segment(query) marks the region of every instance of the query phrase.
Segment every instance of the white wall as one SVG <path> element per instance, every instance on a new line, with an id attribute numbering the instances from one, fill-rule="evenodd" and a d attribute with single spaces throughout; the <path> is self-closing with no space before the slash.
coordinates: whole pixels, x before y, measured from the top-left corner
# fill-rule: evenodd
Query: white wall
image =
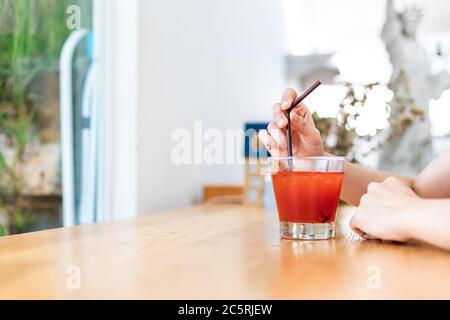
<path id="1" fill-rule="evenodd" d="M 242 128 L 244 122 L 250 120 L 269 120 L 271 103 L 277 100 L 284 85 L 283 59 L 288 50 L 281 4 L 275 0 L 139 0 L 139 47 L 138 174 L 138 209 L 141 214 L 190 205 L 199 200 L 202 186 L 207 183 L 241 183 L 243 174 L 241 165 L 208 166 L 204 165 L 176 166 L 171 163 L 170 154 L 172 146 L 171 139 L 172 131 L 177 128 L 192 129 L 194 120 L 202 120 L 205 128 Z"/>
<path id="2" fill-rule="evenodd" d="M 99 168 L 98 175 L 101 186 L 98 188 L 103 191 L 98 200 L 99 221 L 131 217 L 137 215 L 137 139 L 138 125 L 137 121 L 138 87 L 138 11 L 139 0 L 96 0 L 94 4 L 95 60 L 97 78 L 96 89 L 102 118 L 103 136 L 98 138 L 104 143 L 98 147 L 100 160 L 104 165 Z"/>

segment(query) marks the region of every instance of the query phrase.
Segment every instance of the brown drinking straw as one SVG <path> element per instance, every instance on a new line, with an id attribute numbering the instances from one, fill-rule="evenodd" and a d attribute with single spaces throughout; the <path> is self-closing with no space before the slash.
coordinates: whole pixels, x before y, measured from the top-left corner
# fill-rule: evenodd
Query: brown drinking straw
<path id="1" fill-rule="evenodd" d="M 318 79 L 314 84 L 310 87 L 295 100 L 291 106 L 285 113 L 286 116 L 288 121 L 287 126 L 287 132 L 286 132 L 288 151 L 288 157 L 291 158 L 292 156 L 292 149 L 291 128 L 290 112 L 299 104 L 308 96 L 318 87 L 322 84 L 321 83 Z M 289 159 L 289 164 L 291 168 L 292 166 L 292 159 Z"/>

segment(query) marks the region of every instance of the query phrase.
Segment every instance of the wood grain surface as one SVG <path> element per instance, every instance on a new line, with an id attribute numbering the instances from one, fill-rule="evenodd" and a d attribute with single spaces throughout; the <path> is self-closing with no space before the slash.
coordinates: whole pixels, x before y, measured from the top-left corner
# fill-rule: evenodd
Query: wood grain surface
<path id="1" fill-rule="evenodd" d="M 205 205 L 170 212 L 140 216 L 134 219 L 102 224 L 81 226 L 0 238 L 0 299 L 28 298 L 33 299 L 345 299 L 450 298 L 450 253 L 423 245 L 404 245 L 360 240 L 347 228 L 352 209 L 341 210 L 338 216 L 338 235 L 336 239 L 324 241 L 303 241 L 281 240 L 278 235 L 278 222 L 276 213 L 238 205 Z"/>

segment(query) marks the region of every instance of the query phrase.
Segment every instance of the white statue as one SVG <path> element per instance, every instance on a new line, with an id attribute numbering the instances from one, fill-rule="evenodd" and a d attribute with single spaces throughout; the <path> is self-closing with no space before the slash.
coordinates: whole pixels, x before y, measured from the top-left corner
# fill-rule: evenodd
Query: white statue
<path id="1" fill-rule="evenodd" d="M 428 112 L 429 100 L 438 98 L 444 90 L 450 87 L 450 75 L 444 72 L 437 74 L 432 74 L 429 58 L 424 48 L 420 46 L 416 38 L 418 26 L 422 17 L 422 11 L 415 7 L 405 9 L 400 13 L 395 12 L 393 0 L 387 0 L 387 15 L 381 37 L 385 44 L 393 69 L 391 80 L 389 86 L 394 92 L 394 96 L 408 96 L 414 100 L 413 106 L 421 110 L 424 116 L 422 121 L 415 121 L 401 133 L 383 147 L 380 154 L 379 165 L 380 169 L 388 170 L 409 176 L 417 174 L 429 163 L 433 156 L 433 150 L 431 140 L 431 127 Z M 396 116 L 402 106 L 394 100 L 391 104 L 392 116 Z M 398 85 L 400 81 L 404 81 L 406 86 Z"/>

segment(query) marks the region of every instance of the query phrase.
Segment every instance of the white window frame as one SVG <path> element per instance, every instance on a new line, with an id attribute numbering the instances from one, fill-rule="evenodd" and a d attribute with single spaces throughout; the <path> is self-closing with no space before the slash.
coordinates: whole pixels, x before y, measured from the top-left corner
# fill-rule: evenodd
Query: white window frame
<path id="1" fill-rule="evenodd" d="M 98 196 L 103 207 L 98 221 L 117 220 L 137 215 L 137 148 L 138 78 L 138 0 L 94 0 L 94 29 L 95 39 L 94 43 L 95 61 L 98 65 L 98 90 L 101 115 L 104 119 L 103 158 L 100 174 L 103 182 L 103 194 Z"/>

